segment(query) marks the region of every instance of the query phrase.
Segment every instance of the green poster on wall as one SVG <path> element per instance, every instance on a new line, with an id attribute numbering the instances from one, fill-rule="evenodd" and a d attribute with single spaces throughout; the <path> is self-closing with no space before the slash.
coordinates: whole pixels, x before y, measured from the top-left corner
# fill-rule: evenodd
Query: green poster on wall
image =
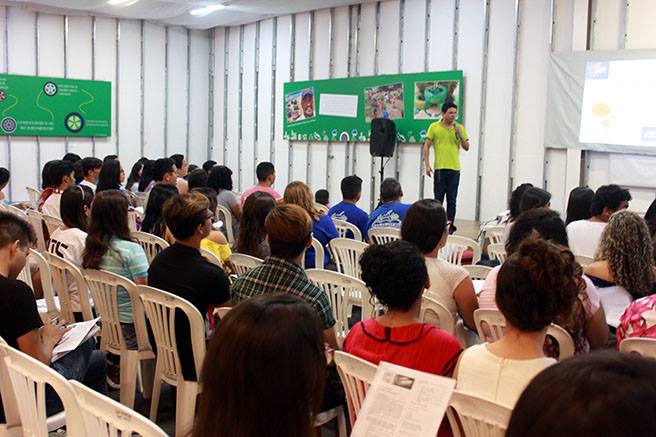
<path id="1" fill-rule="evenodd" d="M 284 102 L 285 107 L 284 134 L 285 139 L 303 141 L 369 141 L 370 126 L 372 118 L 389 118 L 395 122 L 397 129 L 397 140 L 402 143 L 420 143 L 429 125 L 441 118 L 441 105 L 450 100 L 459 106 L 459 114 L 462 114 L 462 71 L 453 71 L 390 75 L 369 76 L 284 83 Z"/>
<path id="2" fill-rule="evenodd" d="M 111 83 L 103 81 L 79 80 L 56 78 L 0 74 L 0 134 L 20 136 L 89 136 L 102 137 L 111 135 Z"/>

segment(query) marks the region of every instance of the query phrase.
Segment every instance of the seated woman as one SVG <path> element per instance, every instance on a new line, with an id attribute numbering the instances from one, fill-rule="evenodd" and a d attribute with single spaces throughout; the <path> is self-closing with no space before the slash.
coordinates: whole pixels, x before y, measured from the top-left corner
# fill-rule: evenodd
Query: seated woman
<path id="1" fill-rule="evenodd" d="M 579 303 L 557 316 L 554 322 L 568 331 L 574 340 L 576 353 L 586 352 L 593 348 L 597 348 L 605 346 L 608 340 L 608 330 L 604 310 L 600 303 L 600 299 L 596 289 L 590 280 L 583 276 L 586 285 L 579 293 Z M 515 222 L 505 246 L 508 257 L 514 254 L 524 239 L 533 234 L 537 234 L 541 239 L 550 241 L 566 248 L 568 247 L 568 241 L 564 223 L 557 212 L 544 208 L 537 208 L 522 213 Z M 479 294 L 479 308 L 497 308 L 495 299 L 497 276 L 502 266 L 497 266 L 488 275 Z M 558 352 L 550 340 L 545 344 L 547 356 L 558 357 Z"/>
<path id="2" fill-rule="evenodd" d="M 520 397 L 514 409 L 506 433 L 506 437 L 550 437 L 561 436 L 648 437 L 656 435 L 656 417 L 653 413 L 656 408 L 656 364 L 653 360 L 633 355 L 608 351 L 601 351 L 574 357 L 550 367 L 535 377 Z"/>
<path id="3" fill-rule="evenodd" d="M 438 258 L 438 253 L 446 244 L 448 235 L 446 211 L 438 201 L 431 199 L 425 199 L 415 202 L 409 209 L 402 223 L 401 230 L 401 236 L 403 240 L 414 243 L 424 255 L 430 281 L 430 286 L 427 290 L 426 294 L 441 303 L 452 313 L 455 320 L 456 315 L 460 314 L 466 326 L 475 331 L 473 312 L 479 307 L 472 281 L 467 271 L 460 266 L 454 265 Z"/>
<path id="4" fill-rule="evenodd" d="M 486 343 L 470 347 L 461 356 L 454 376 L 457 380 L 456 389 L 512 408 L 523 390 L 533 377 L 546 367 L 556 363 L 555 359 L 545 357 L 543 350 L 547 327 L 561 314 L 568 311 L 578 303 L 578 294 L 583 285 L 579 266 L 571 252 L 566 248 L 533 236 L 526 239 L 501 267 L 498 274 L 496 288 L 496 302 L 506 321 L 504 336 L 494 343 Z"/>
<path id="5" fill-rule="evenodd" d="M 230 271 L 225 272 L 229 274 L 234 270 L 229 260 L 232 253 L 229 243 L 223 233 L 212 227 L 208 236 L 201 241 L 201 247 L 215 254 Z M 216 191 L 208 187 L 195 187 L 191 191 L 203 194 L 208 200 L 210 204 L 210 211 L 214 214 L 212 220 L 213 224 L 216 220 L 215 214 L 217 205 L 216 195 Z"/>
<path id="6" fill-rule="evenodd" d="M 520 214 L 520 205 L 521 199 L 525 191 L 534 186 L 529 183 L 523 183 L 516 187 L 513 191 L 509 200 L 509 212 L 507 218 L 501 223 L 505 225 L 504 229 L 503 238 L 503 244 L 507 241 L 510 231 L 514 222 Z"/>
<path id="7" fill-rule="evenodd" d="M 206 185 L 216 191 L 216 197 L 217 203 L 230 211 L 232 218 L 232 232 L 236 238 L 241 212 L 240 198 L 233 191 L 232 170 L 227 167 L 222 165 L 218 165 L 213 167 L 209 172 Z M 226 223 L 221 230 L 227 235 Z"/>
<path id="8" fill-rule="evenodd" d="M 275 295 L 248 299 L 233 308 L 222 320 L 208 347 L 203 366 L 200 381 L 202 388 L 198 411 L 191 436 L 286 437 L 290 436 L 309 437 L 317 435 L 312 423 L 322 404 L 326 367 L 326 360 L 319 319 L 315 311 L 301 299 L 290 295 Z"/>
<path id="9" fill-rule="evenodd" d="M 162 211 L 164 203 L 169 199 L 178 194 L 178 190 L 174 184 L 155 184 L 149 194 L 141 227 L 141 231 L 146 232 L 164 239 L 166 232 L 166 227 L 163 216 Z"/>
<path id="10" fill-rule="evenodd" d="M 315 208 L 312 194 L 309 187 L 305 183 L 298 181 L 294 181 L 287 185 L 283 197 L 285 203 L 295 204 L 301 207 L 309 214 L 313 221 L 312 236 L 320 242 L 324 249 L 324 258 L 323 267 L 327 267 L 330 261 L 330 252 L 328 247 L 329 241 L 340 236 L 330 216 L 320 214 Z M 315 268 L 315 251 L 313 247 L 309 247 L 306 251 L 305 256 L 305 269 Z"/>
<path id="11" fill-rule="evenodd" d="M 88 226 L 88 217 L 94 195 L 92 188 L 82 185 L 69 188 L 62 193 L 60 211 L 64 227 L 56 229 L 50 237 L 48 251 L 63 258 L 81 268 L 82 264 L 82 254 L 84 250 Z M 80 301 L 76 283 L 71 279 L 69 283 L 69 293 L 71 301 L 71 306 L 77 321 L 82 321 Z"/>
<path id="12" fill-rule="evenodd" d="M 438 375 L 451 376 L 461 349 L 460 344 L 451 334 L 441 331 L 431 324 L 420 322 L 419 317 L 423 290 L 431 286 L 424 258 L 414 244 L 401 240 L 382 245 L 372 245 L 366 249 L 360 259 L 362 278 L 379 302 L 387 308 L 383 315 L 359 322 L 352 327 L 344 342 L 344 351 L 376 364 L 383 361 Z"/>
<path id="13" fill-rule="evenodd" d="M 276 201 L 269 193 L 256 191 L 245 199 L 239 224 L 236 245 L 236 252 L 256 257 L 262 259 L 267 258 L 271 253 L 269 245 L 266 239 L 266 235 L 264 223 L 267 215 L 276 205 Z"/>

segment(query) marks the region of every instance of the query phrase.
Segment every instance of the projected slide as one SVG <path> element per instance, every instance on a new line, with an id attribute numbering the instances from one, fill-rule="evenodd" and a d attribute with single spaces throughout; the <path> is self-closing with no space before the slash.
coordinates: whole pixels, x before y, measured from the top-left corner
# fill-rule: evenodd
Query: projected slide
<path id="1" fill-rule="evenodd" d="M 586 63 L 584 89 L 581 111 L 581 122 L 579 136 L 579 143 L 591 143 L 656 147 L 656 87 L 654 83 L 656 76 L 656 58 L 647 60 L 591 61 Z"/>

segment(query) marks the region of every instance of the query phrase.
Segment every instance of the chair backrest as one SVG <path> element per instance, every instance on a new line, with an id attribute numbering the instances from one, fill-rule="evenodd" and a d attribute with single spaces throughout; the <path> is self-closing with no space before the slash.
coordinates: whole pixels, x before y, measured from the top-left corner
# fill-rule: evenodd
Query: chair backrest
<path id="1" fill-rule="evenodd" d="M 624 352 L 633 353 L 649 358 L 656 359 L 656 339 L 650 338 L 642 338 L 637 337 L 633 338 L 626 338 L 622 340 L 619 346 L 620 351 Z"/>
<path id="2" fill-rule="evenodd" d="M 162 250 L 170 246 L 167 241 L 161 238 L 149 233 L 138 231 L 131 233 L 132 238 L 136 240 L 137 243 L 141 245 L 145 252 L 149 263 L 150 264 L 157 254 Z"/>
<path id="3" fill-rule="evenodd" d="M 482 280 L 486 279 L 488 274 L 492 271 L 492 268 L 490 267 L 479 265 L 464 265 L 463 268 L 468 272 L 471 279 L 474 280 Z"/>
<path id="4" fill-rule="evenodd" d="M 49 264 L 43 255 L 38 251 L 34 249 L 30 249 L 30 253 L 29 258 L 30 262 L 35 262 L 38 268 L 43 292 L 43 297 L 45 301 L 48 315 L 51 317 L 61 317 L 59 306 L 57 303 L 53 286 L 52 277 Z M 29 269 L 28 264 L 21 274 L 29 275 L 29 272 L 25 269 Z"/>
<path id="5" fill-rule="evenodd" d="M 209 250 L 206 249 L 201 247 L 200 250 L 201 255 L 205 258 L 211 263 L 216 265 L 222 268 L 224 267 L 222 262 L 218 256 Z"/>
<path id="6" fill-rule="evenodd" d="M 41 251 L 47 250 L 46 242 L 43 230 L 43 223 L 42 214 L 36 210 L 27 210 L 26 214 L 28 222 L 30 223 L 33 228 L 37 238 L 37 249 Z"/>
<path id="7" fill-rule="evenodd" d="M 322 215 L 326 215 L 328 214 L 329 208 L 326 206 L 317 202 L 314 202 L 313 205 L 316 210 Z"/>
<path id="8" fill-rule="evenodd" d="M 359 262 L 359 258 L 368 246 L 369 245 L 363 242 L 345 238 L 337 238 L 330 240 L 329 245 L 334 256 L 338 270 L 340 272 L 356 278 L 361 279 L 361 270 Z"/>
<path id="9" fill-rule="evenodd" d="M 177 296 L 159 289 L 143 285 L 137 285 L 136 289 L 139 296 L 142 301 L 155 338 L 158 360 L 164 366 L 163 374 L 166 381 L 182 380 L 181 368 L 176 339 L 176 331 L 175 327 L 176 309 L 182 310 L 189 321 L 191 343 L 193 353 L 196 375 L 200 375 L 202 365 L 206 350 L 205 337 L 205 328 L 203 316 L 199 312 L 191 303 Z"/>
<path id="10" fill-rule="evenodd" d="M 62 220 L 56 217 L 48 215 L 49 214 L 42 214 L 42 218 L 46 225 L 49 235 L 53 234 L 55 230 L 64 226 L 64 224 Z"/>
<path id="11" fill-rule="evenodd" d="M 467 249 L 470 249 L 473 253 L 471 264 L 476 264 L 481 259 L 481 248 L 477 242 L 469 238 L 453 235 L 449 235 L 447 238 L 447 244 L 439 252 L 438 256 L 446 261 L 456 265 L 462 265 L 462 259 L 464 254 Z"/>
<path id="12" fill-rule="evenodd" d="M 35 188 L 27 186 L 26 190 L 31 207 L 32 208 L 36 210 L 38 209 L 38 204 L 41 193 L 41 191 Z"/>
<path id="13" fill-rule="evenodd" d="M 512 413 L 512 409 L 481 398 L 456 391 L 454 391 L 447 409 L 447 416 L 455 437 L 461 437 L 461 428 L 465 437 L 504 437 Z"/>
<path id="14" fill-rule="evenodd" d="M 4 410 L 5 420 L 4 424 L 0 424 L 0 435 L 2 435 L 2 431 L 15 428 L 20 429 L 20 424 L 21 424 L 18 404 L 14 394 L 10 378 L 4 358 L 5 356 L 4 349 L 0 347 L 0 398 Z M 0 336 L 0 346 L 8 346 L 5 340 Z"/>
<path id="15" fill-rule="evenodd" d="M 232 253 L 230 260 L 231 263 L 234 267 L 236 276 L 240 276 L 242 275 L 251 269 L 260 266 L 263 262 L 263 260 L 249 255 L 237 253 Z"/>
<path id="16" fill-rule="evenodd" d="M 131 436 L 135 433 L 144 437 L 166 437 L 167 435 L 160 427 L 132 409 L 125 406 L 108 397 L 93 391 L 77 381 L 71 380 L 70 384 L 78 402 L 84 422 L 87 436 L 114 436 L 118 435 Z"/>
<path id="17" fill-rule="evenodd" d="M 140 212 L 136 210 L 129 210 L 128 213 L 128 225 L 131 233 L 132 232 L 133 233 L 138 231 L 137 225 L 138 219 L 141 223 L 143 220 L 143 214 Z"/>
<path id="18" fill-rule="evenodd" d="M 575 255 L 575 259 L 582 267 L 586 267 L 594 262 L 594 258 L 589 256 L 583 255 Z"/>
<path id="19" fill-rule="evenodd" d="M 396 228 L 386 227 L 379 227 L 377 228 L 372 228 L 368 230 L 368 234 L 373 244 L 384 244 L 393 241 L 401 239 L 400 229 Z"/>
<path id="20" fill-rule="evenodd" d="M 15 214 L 19 216 L 24 219 L 27 219 L 27 215 L 26 212 L 20 209 L 13 205 L 8 204 L 4 205 L 4 206 L 7 211 Z"/>
<path id="21" fill-rule="evenodd" d="M 32 357 L 6 345 L 0 345 L 17 403 L 20 405 L 19 413 L 23 430 L 23 435 L 37 437 L 48 437 L 48 431 L 46 421 L 45 389 L 47 384 L 52 387 L 62 401 L 66 415 L 67 434 L 72 436 L 85 435 L 84 421 L 73 391 L 67 380 L 52 369 Z"/>
<path id="22" fill-rule="evenodd" d="M 370 293 L 364 282 L 359 279 L 340 273 L 322 269 L 308 269 L 306 272 L 308 278 L 324 290 L 330 300 L 334 316 L 336 320 L 336 333 L 338 337 L 344 338 L 348 332 L 348 309 L 350 305 L 360 306 L 362 310 L 361 320 L 365 320 L 371 317 L 374 309 Z"/>
<path id="23" fill-rule="evenodd" d="M 319 269 L 324 269 L 324 250 L 323 246 L 317 239 L 313 237 L 311 242 L 312 246 L 311 246 L 314 250 L 315 264 L 314 268 Z M 305 256 L 306 250 L 303 255 L 301 262 L 301 266 L 305 266 Z"/>
<path id="24" fill-rule="evenodd" d="M 148 337 L 143 306 L 138 296 L 135 283 L 124 277 L 107 271 L 92 269 L 83 269 L 83 273 L 90 288 L 96 310 L 101 318 L 101 339 L 100 350 L 107 351 L 120 355 L 126 348 L 126 344 L 121 327 L 119 315 L 118 300 L 119 286 L 129 293 L 131 301 L 133 320 L 139 350 L 150 350 L 151 348 Z"/>
<path id="25" fill-rule="evenodd" d="M 499 244 L 504 242 L 503 237 L 505 230 L 505 226 L 496 226 L 494 227 L 490 227 L 485 230 L 485 239 L 489 240 L 490 244 Z"/>
<path id="26" fill-rule="evenodd" d="M 498 243 L 493 244 L 489 244 L 487 248 L 488 254 L 490 259 L 493 259 L 503 263 L 507 257 L 504 244 Z"/>
<path id="27" fill-rule="evenodd" d="M 575 352 L 575 347 L 574 342 L 570 334 L 565 329 L 558 325 L 552 323 L 547 330 L 547 335 L 552 337 L 559 345 L 559 355 L 557 359 L 561 360 L 565 358 L 573 356 Z"/>
<path id="28" fill-rule="evenodd" d="M 362 234 L 358 227 L 347 221 L 338 219 L 332 218 L 332 220 L 338 232 L 340 238 L 346 238 L 349 231 L 352 233 L 354 240 L 358 241 L 362 241 Z"/>
<path id="29" fill-rule="evenodd" d="M 216 212 L 216 219 L 219 219 L 222 215 L 222 219 L 225 225 L 227 241 L 232 247 L 235 241 L 235 237 L 233 231 L 233 225 L 232 221 L 233 221 L 232 213 L 225 206 L 221 205 L 217 205 Z"/>
<path id="30" fill-rule="evenodd" d="M 219 308 L 215 308 L 214 312 L 217 317 L 218 315 L 219 319 L 222 319 L 231 309 L 231 307 L 217 307 Z"/>
<path id="31" fill-rule="evenodd" d="M 480 308 L 474 311 L 474 319 L 476 328 L 479 336 L 482 341 L 488 341 L 487 339 L 492 342 L 499 340 L 504 335 L 505 319 L 501 312 L 496 309 L 482 309 Z"/>
<path id="32" fill-rule="evenodd" d="M 423 296 L 422 299 L 420 314 L 420 320 L 425 323 L 429 323 L 441 330 L 453 334 L 455 329 L 455 323 L 453 315 L 451 313 L 443 304 L 432 298 L 427 296 Z"/>
<path id="33" fill-rule="evenodd" d="M 59 297 L 60 309 L 61 315 L 66 321 L 71 322 L 74 320 L 73 311 L 71 304 L 71 297 L 69 291 L 69 283 L 75 283 L 79 300 L 80 309 L 84 320 L 89 320 L 93 319 L 93 315 L 89 298 L 89 293 L 87 284 L 79 268 L 72 263 L 54 254 L 47 252 L 41 253 L 49 265 L 51 275 L 53 288 Z"/>
<path id="34" fill-rule="evenodd" d="M 377 370 L 377 366 L 369 362 L 350 354 L 340 351 L 334 351 L 334 359 L 337 369 L 339 375 L 345 390 L 351 426 L 353 426 L 364 401 L 367 392 L 373 380 Z"/>

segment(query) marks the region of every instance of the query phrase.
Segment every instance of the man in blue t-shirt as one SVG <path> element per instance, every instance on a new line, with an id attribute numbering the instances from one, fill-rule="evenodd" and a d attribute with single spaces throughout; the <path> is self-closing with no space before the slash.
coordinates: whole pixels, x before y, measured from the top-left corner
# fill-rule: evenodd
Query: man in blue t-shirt
<path id="1" fill-rule="evenodd" d="M 401 185 L 395 178 L 386 178 L 381 185 L 380 196 L 381 204 L 372 213 L 367 224 L 367 229 L 383 227 L 388 227 L 400 229 L 402 221 L 411 205 L 401 203 L 400 200 L 403 195 Z"/>
<path id="2" fill-rule="evenodd" d="M 356 206 L 361 196 L 362 179 L 355 175 L 351 175 L 342 179 L 341 184 L 341 189 L 343 200 L 339 203 L 335 205 L 328 211 L 328 215 L 333 219 L 337 219 L 346 221 L 356 226 L 361 232 L 363 236 L 366 236 L 367 227 L 367 223 L 369 219 L 369 215 L 364 211 Z M 354 238 L 350 231 L 346 234 L 347 238 Z"/>

